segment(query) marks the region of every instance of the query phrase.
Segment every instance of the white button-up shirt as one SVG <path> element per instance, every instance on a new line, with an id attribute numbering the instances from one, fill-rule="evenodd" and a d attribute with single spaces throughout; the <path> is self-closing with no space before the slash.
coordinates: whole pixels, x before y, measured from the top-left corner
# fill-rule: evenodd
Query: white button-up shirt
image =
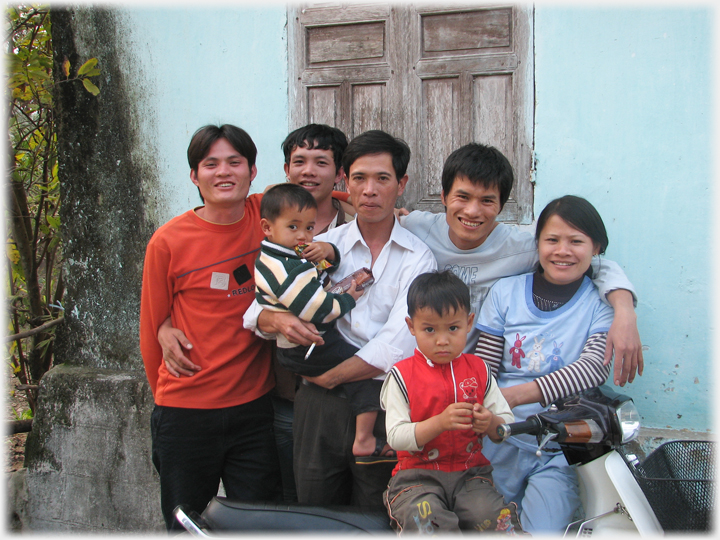
<path id="1" fill-rule="evenodd" d="M 370 365 L 386 372 L 398 361 L 412 355 L 416 344 L 415 339 L 409 332 L 405 319 L 407 315 L 407 291 L 414 278 L 423 273 L 437 270 L 435 257 L 426 245 L 411 233 L 403 228 L 395 220 L 389 241 L 385 245 L 373 264 L 370 250 L 363 238 L 355 220 L 318 236 L 313 240 L 333 243 L 338 248 L 341 258 L 339 268 L 330 276 L 333 285 L 351 273 L 363 267 L 371 268 L 375 281 L 365 292 L 351 311 L 337 321 L 337 328 L 345 340 L 361 349 L 355 354 Z M 244 316 L 244 326 L 263 336 L 270 337 L 257 329 L 257 318 L 261 308 L 254 303 Z M 375 378 L 384 379 L 384 374 Z"/>

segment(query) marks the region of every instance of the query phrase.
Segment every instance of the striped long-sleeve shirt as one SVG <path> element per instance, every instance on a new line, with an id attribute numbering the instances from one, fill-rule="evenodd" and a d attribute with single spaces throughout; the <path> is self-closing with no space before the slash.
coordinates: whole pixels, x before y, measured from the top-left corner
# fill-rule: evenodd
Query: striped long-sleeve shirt
<path id="1" fill-rule="evenodd" d="M 289 311 L 301 319 L 315 324 L 319 331 L 329 330 L 334 320 L 342 316 L 355 307 L 355 301 L 350 294 L 332 294 L 324 291 L 315 266 L 310 262 L 300 258 L 294 250 L 263 239 L 261 249 L 255 264 L 256 299 L 262 308 L 277 311 Z M 334 245 L 336 257 L 332 267 L 326 270 L 331 273 L 339 266 L 340 256 Z"/>

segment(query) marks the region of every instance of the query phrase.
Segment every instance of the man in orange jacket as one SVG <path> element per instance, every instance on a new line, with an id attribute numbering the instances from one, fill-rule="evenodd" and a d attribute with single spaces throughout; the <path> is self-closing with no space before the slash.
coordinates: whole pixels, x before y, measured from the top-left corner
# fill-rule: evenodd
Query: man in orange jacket
<path id="1" fill-rule="evenodd" d="M 148 245 L 144 265 L 140 320 L 141 353 L 155 402 L 151 420 L 153 462 L 160 476 L 162 512 L 168 529 L 178 528 L 171 511 L 179 504 L 189 505 L 190 509 L 201 513 L 218 490 L 221 478 L 228 497 L 247 500 L 269 500 L 277 497 L 279 486 L 279 468 L 272 426 L 273 410 L 269 394 L 275 384 L 268 343 L 243 328 L 242 317 L 256 295 L 252 268 L 263 236 L 259 223 L 261 195 L 248 195 L 251 182 L 256 177 L 256 147 L 247 132 L 232 125 L 206 126 L 195 132 L 188 149 L 191 181 L 197 186 L 204 204 L 169 221 L 155 232 Z M 173 335 L 186 346 L 181 362 L 163 349 L 162 332 Z"/>

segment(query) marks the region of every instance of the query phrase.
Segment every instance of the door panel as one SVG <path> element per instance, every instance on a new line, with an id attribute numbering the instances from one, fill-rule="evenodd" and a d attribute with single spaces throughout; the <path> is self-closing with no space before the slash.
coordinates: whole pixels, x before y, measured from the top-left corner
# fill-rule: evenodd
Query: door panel
<path id="1" fill-rule="evenodd" d="M 337 123 L 339 99 L 338 95 L 340 90 L 340 86 L 329 86 L 325 87 L 312 87 L 308 88 L 307 95 L 308 103 L 307 107 L 309 112 L 309 122 L 316 123 L 322 123 L 334 126 Z"/>
<path id="2" fill-rule="evenodd" d="M 451 52 L 472 54 L 477 52 L 481 49 L 496 48 L 508 49 L 511 45 L 511 32 L 512 8 L 502 8 L 498 9 L 485 9 L 455 13 L 435 14 L 430 13 L 422 16 L 423 43 L 423 58 L 434 54 Z"/>
<path id="3" fill-rule="evenodd" d="M 384 57 L 384 34 L 385 26 L 383 22 L 348 25 L 339 25 L 312 27 L 307 29 L 308 57 L 308 64 L 312 66 L 325 63 L 339 63 L 345 61 L 360 61 Z"/>
<path id="4" fill-rule="evenodd" d="M 423 104 L 422 111 L 425 122 L 422 139 L 422 153 L 426 156 L 425 181 L 422 192 L 423 196 L 416 201 L 416 209 L 437 211 L 436 207 L 440 205 L 441 181 L 441 174 L 445 158 L 456 148 L 456 139 L 454 135 L 458 133 L 460 120 L 456 114 L 457 109 L 459 78 L 423 79 Z"/>
<path id="5" fill-rule="evenodd" d="M 509 201 L 499 218 L 504 221 L 530 223 L 532 219 L 532 9 L 518 6 L 487 7 L 483 6 L 405 5 L 325 5 L 290 8 L 288 31 L 290 51 L 290 129 L 312 122 L 322 122 L 339 127 L 351 138 L 369 129 L 382 129 L 405 140 L 411 148 L 412 156 L 408 171 L 410 181 L 399 203 L 409 209 L 444 211 L 440 201 L 440 178 L 443 163 L 452 150 L 472 141 L 495 145 L 509 158 L 515 170 L 516 182 Z"/>
<path id="6" fill-rule="evenodd" d="M 353 126 L 352 133 L 357 134 L 374 129 L 382 129 L 385 124 L 383 121 L 383 114 L 386 109 L 385 104 L 386 84 L 367 84 L 365 85 L 352 85 L 352 114 Z"/>

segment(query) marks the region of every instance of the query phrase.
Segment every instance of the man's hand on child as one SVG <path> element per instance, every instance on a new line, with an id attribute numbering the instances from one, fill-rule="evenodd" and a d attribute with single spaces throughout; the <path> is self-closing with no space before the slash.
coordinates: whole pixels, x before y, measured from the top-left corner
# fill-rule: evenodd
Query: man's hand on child
<path id="1" fill-rule="evenodd" d="M 493 418 L 494 414 L 482 405 L 477 403 L 473 405 L 472 412 L 472 428 L 475 433 L 480 434 L 484 434 L 489 428 Z"/>

